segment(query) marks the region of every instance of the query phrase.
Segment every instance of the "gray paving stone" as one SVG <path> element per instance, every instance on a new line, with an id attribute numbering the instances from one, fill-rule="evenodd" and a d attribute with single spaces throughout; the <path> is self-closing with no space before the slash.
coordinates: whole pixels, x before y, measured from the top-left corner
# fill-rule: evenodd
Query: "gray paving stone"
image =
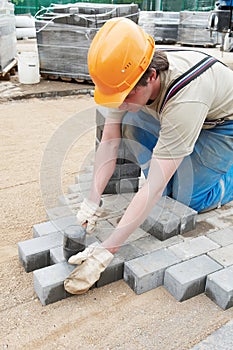
<path id="1" fill-rule="evenodd" d="M 138 249 L 130 244 L 124 244 L 114 256 L 114 259 L 104 271 L 101 275 L 100 279 L 96 282 L 96 286 L 99 287 L 119 280 L 123 278 L 124 264 L 127 261 L 133 259 L 142 255 L 142 252 Z"/>
<path id="2" fill-rule="evenodd" d="M 209 275 L 207 278 L 206 287 L 205 291 L 207 296 L 223 309 L 225 310 L 233 306 L 233 266 L 231 266 L 226 268 Z"/>
<path id="3" fill-rule="evenodd" d="M 75 183 L 79 183 L 80 184 L 88 182 L 90 183 L 92 181 L 93 177 L 93 168 L 92 166 L 89 172 L 81 173 L 75 176 Z M 92 168 L 92 172 L 91 170 Z"/>
<path id="4" fill-rule="evenodd" d="M 114 180 L 109 180 L 108 184 L 107 184 L 103 193 L 104 194 L 119 194 L 120 192 L 120 180 L 118 179 L 112 179 Z"/>
<path id="5" fill-rule="evenodd" d="M 98 288 L 110 283 L 117 281 L 123 278 L 124 260 L 123 258 L 119 256 L 115 256 L 111 263 L 108 266 L 101 274 L 100 278 L 96 283 L 96 287 Z"/>
<path id="6" fill-rule="evenodd" d="M 128 238 L 125 242 L 126 243 L 131 243 L 136 241 L 142 238 L 148 237 L 152 235 L 149 234 L 145 231 L 140 228 L 137 228 Z"/>
<path id="7" fill-rule="evenodd" d="M 71 265 L 66 262 L 62 262 L 54 265 L 48 266 L 40 269 L 33 272 L 33 277 L 34 289 L 36 294 L 43 305 L 47 305 L 51 303 L 56 302 L 71 295 L 65 291 L 64 286 L 64 281 L 68 276 L 74 269 L 76 265 Z"/>
<path id="8" fill-rule="evenodd" d="M 138 191 L 138 186 L 139 182 L 138 178 L 129 178 L 125 179 L 110 179 L 104 191 L 104 194 L 116 194 L 127 193 L 132 192 L 133 193 Z"/>
<path id="9" fill-rule="evenodd" d="M 63 246 L 58 246 L 60 247 L 57 247 L 50 249 L 50 265 L 51 265 L 62 262 L 66 261 L 66 260 L 63 254 Z M 86 246 L 87 246 L 91 244 L 96 242 L 100 243 L 100 242 L 96 237 L 87 235 L 86 238 Z"/>
<path id="10" fill-rule="evenodd" d="M 224 228 L 226 229 L 216 231 L 208 234 L 207 237 L 214 241 L 220 245 L 222 246 L 226 246 L 232 244 L 233 244 L 233 228 L 231 227 L 227 228 Z"/>
<path id="11" fill-rule="evenodd" d="M 142 251 L 133 245 L 129 243 L 121 246 L 121 247 L 115 255 L 116 256 L 122 258 L 124 262 L 134 259 L 143 255 Z"/>
<path id="12" fill-rule="evenodd" d="M 68 186 L 68 192 L 69 194 L 74 193 L 79 193 L 85 198 L 88 194 L 90 190 L 91 186 L 91 182 L 85 182 L 87 183 L 83 183 L 73 184 Z"/>
<path id="13" fill-rule="evenodd" d="M 210 239 L 204 236 L 200 236 L 189 240 L 185 240 L 184 242 L 169 247 L 169 251 L 170 250 L 182 260 L 186 260 L 206 253 L 212 250 L 216 249 L 220 247 L 217 243 L 214 242 Z"/>
<path id="14" fill-rule="evenodd" d="M 183 301 L 204 292 L 205 288 L 206 279 L 207 275 L 221 269 L 222 266 L 207 256 L 206 255 L 202 255 L 189 260 L 170 267 L 165 271 L 164 281 L 164 285 L 167 290 L 179 301 Z"/>
<path id="15" fill-rule="evenodd" d="M 160 249 L 169 247 L 173 245 L 178 243 L 183 242 L 183 240 L 182 236 L 178 235 L 179 236 L 175 236 L 163 241 L 161 241 L 155 237 L 149 234 L 148 236 L 144 237 L 134 241 L 130 243 L 138 248 L 145 254 L 147 254 Z"/>
<path id="16" fill-rule="evenodd" d="M 113 174 L 111 178 L 112 180 L 115 179 L 133 178 L 137 178 L 140 176 L 141 172 L 141 170 L 139 166 L 133 163 L 126 163 L 122 164 L 116 164 L 116 166 Z"/>
<path id="17" fill-rule="evenodd" d="M 165 248 L 137 258 L 124 263 L 124 279 L 129 286 L 133 289 L 136 294 L 141 294 L 145 292 L 158 287 L 162 285 L 164 280 L 164 273 L 166 268 L 181 261 L 171 252 Z"/>
<path id="18" fill-rule="evenodd" d="M 232 265 L 233 265 L 233 244 L 230 244 L 230 245 L 217 249 L 208 253 L 209 256 L 225 267 Z"/>
<path id="19" fill-rule="evenodd" d="M 34 238 L 43 236 L 48 234 L 53 233 L 58 231 L 58 229 L 51 221 L 47 221 L 45 222 L 33 225 L 33 236 Z"/>
<path id="20" fill-rule="evenodd" d="M 59 246 L 63 245 L 63 234 L 59 232 L 55 232 L 45 236 L 39 237 L 24 241 L 18 243 L 18 251 L 19 259 L 25 269 L 26 272 L 30 272 L 36 269 L 39 269 L 46 266 L 50 265 L 50 249 Z"/>
<path id="21" fill-rule="evenodd" d="M 194 229 L 196 224 L 196 218 L 198 213 L 196 211 L 180 202 L 177 201 L 167 196 L 163 196 L 158 203 L 158 205 L 169 210 L 178 217 L 180 218 L 180 224 L 179 233 L 182 234 L 186 232 L 190 231 Z"/>
<path id="22" fill-rule="evenodd" d="M 101 242 L 102 242 L 108 238 L 113 231 L 114 227 L 106 220 L 102 220 L 104 221 L 99 221 L 97 225 L 96 230 L 94 232 L 94 236 Z"/>
<path id="23" fill-rule="evenodd" d="M 233 348 L 233 321 L 231 320 L 216 331 L 214 332 L 205 339 L 198 344 L 194 346 L 191 350 L 232 350 Z"/>
<path id="24" fill-rule="evenodd" d="M 216 232 L 216 229 L 224 229 L 232 226 L 232 214 L 228 216 L 230 217 L 217 215 L 209 216 L 205 221 L 214 226 Z"/>
<path id="25" fill-rule="evenodd" d="M 63 254 L 63 246 L 58 246 L 60 247 L 57 247 L 50 249 L 50 265 L 53 265 L 61 262 L 65 262 L 66 260 Z"/>
<path id="26" fill-rule="evenodd" d="M 116 227 L 120 221 L 123 215 L 123 213 L 122 213 L 119 215 L 115 216 L 111 218 L 108 218 L 107 221 L 114 227 Z"/>
<path id="27" fill-rule="evenodd" d="M 74 225 L 76 222 L 76 218 L 73 214 L 73 216 L 62 217 L 54 220 L 52 221 L 48 221 L 41 223 L 33 225 L 33 237 L 40 237 L 51 233 L 58 232 L 62 232 L 67 226 Z"/>
<path id="28" fill-rule="evenodd" d="M 140 227 L 144 230 L 157 238 L 161 240 L 165 240 L 169 238 L 178 234 L 179 234 L 180 220 L 181 219 L 167 209 L 162 207 L 158 205 L 155 205 L 151 212 L 145 221 L 144 221 Z"/>
<path id="29" fill-rule="evenodd" d="M 139 179 L 137 178 L 127 178 L 123 179 L 125 178 L 121 179 L 120 180 L 120 193 L 137 192 L 138 190 L 139 183 Z"/>
<path id="30" fill-rule="evenodd" d="M 83 197 L 80 193 L 70 193 L 72 194 L 62 195 L 58 197 L 59 204 L 64 205 L 80 205 L 84 198 Z"/>
<path id="31" fill-rule="evenodd" d="M 123 196 L 123 194 L 119 194 L 115 195 L 104 195 L 102 196 L 103 204 L 104 209 L 109 209 L 116 212 L 120 212 L 126 209 L 128 206 L 130 202 L 130 201 Z M 131 196 L 132 198 L 132 195 Z"/>

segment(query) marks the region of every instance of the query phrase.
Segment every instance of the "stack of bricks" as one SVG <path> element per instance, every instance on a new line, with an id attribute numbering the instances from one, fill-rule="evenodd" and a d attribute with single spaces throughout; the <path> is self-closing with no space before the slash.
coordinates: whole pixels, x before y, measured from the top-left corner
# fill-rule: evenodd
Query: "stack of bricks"
<path id="1" fill-rule="evenodd" d="M 139 178 L 141 173 L 141 169 L 136 163 L 136 159 L 126 146 L 124 145 L 124 141 L 122 140 L 119 147 L 115 170 L 108 184 L 105 189 L 104 194 L 113 194 L 122 193 L 137 192 L 139 184 Z M 107 110 L 106 108 L 98 106 L 96 112 L 96 146 L 97 148 L 101 140 L 104 127 Z"/>

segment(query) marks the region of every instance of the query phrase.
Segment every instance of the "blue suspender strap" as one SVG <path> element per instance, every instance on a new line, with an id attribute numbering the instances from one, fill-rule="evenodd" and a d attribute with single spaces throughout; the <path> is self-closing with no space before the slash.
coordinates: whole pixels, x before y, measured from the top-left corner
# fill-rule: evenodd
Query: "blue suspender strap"
<path id="1" fill-rule="evenodd" d="M 165 96 L 164 97 L 160 108 L 159 113 L 161 113 L 165 105 L 168 101 L 168 100 L 179 92 L 179 91 L 193 80 L 204 72 L 214 64 L 214 63 L 219 62 L 218 60 L 211 56 L 207 56 L 179 77 L 172 83 L 166 92 Z"/>

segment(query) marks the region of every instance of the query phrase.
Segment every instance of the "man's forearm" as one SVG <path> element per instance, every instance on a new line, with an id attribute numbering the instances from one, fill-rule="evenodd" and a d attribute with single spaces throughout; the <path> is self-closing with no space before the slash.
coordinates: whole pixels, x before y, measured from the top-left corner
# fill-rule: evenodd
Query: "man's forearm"
<path id="1" fill-rule="evenodd" d="M 116 163 L 116 160 L 118 152 L 119 140 L 112 140 L 105 142 L 101 142 L 96 152 L 94 170 L 92 184 L 89 196 L 89 199 L 94 202 L 99 204 L 100 202 L 101 196 L 106 186 L 114 171 Z"/>
<path id="2" fill-rule="evenodd" d="M 178 167 L 182 160 L 183 159 L 169 160 L 160 160 L 152 157 L 148 178 L 146 182 L 143 186 L 134 197 L 123 216 L 118 225 L 109 238 L 102 243 L 102 246 L 108 249 L 110 252 L 115 253 L 135 229 L 141 225 L 147 217 L 151 211 L 153 207 L 161 197 L 164 189 L 173 174 Z"/>

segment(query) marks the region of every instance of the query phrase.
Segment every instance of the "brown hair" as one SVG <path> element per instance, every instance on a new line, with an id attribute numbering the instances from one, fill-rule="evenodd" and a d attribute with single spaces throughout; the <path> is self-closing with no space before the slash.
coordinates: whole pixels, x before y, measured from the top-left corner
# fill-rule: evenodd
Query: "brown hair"
<path id="1" fill-rule="evenodd" d="M 145 86 L 147 85 L 147 81 L 151 74 L 151 69 L 153 68 L 156 70 L 157 74 L 158 75 L 160 71 L 163 71 L 168 70 L 169 66 L 169 64 L 166 53 L 162 51 L 158 50 L 156 50 L 154 55 L 150 64 L 145 72 L 141 78 L 136 85 L 137 86 Z"/>

